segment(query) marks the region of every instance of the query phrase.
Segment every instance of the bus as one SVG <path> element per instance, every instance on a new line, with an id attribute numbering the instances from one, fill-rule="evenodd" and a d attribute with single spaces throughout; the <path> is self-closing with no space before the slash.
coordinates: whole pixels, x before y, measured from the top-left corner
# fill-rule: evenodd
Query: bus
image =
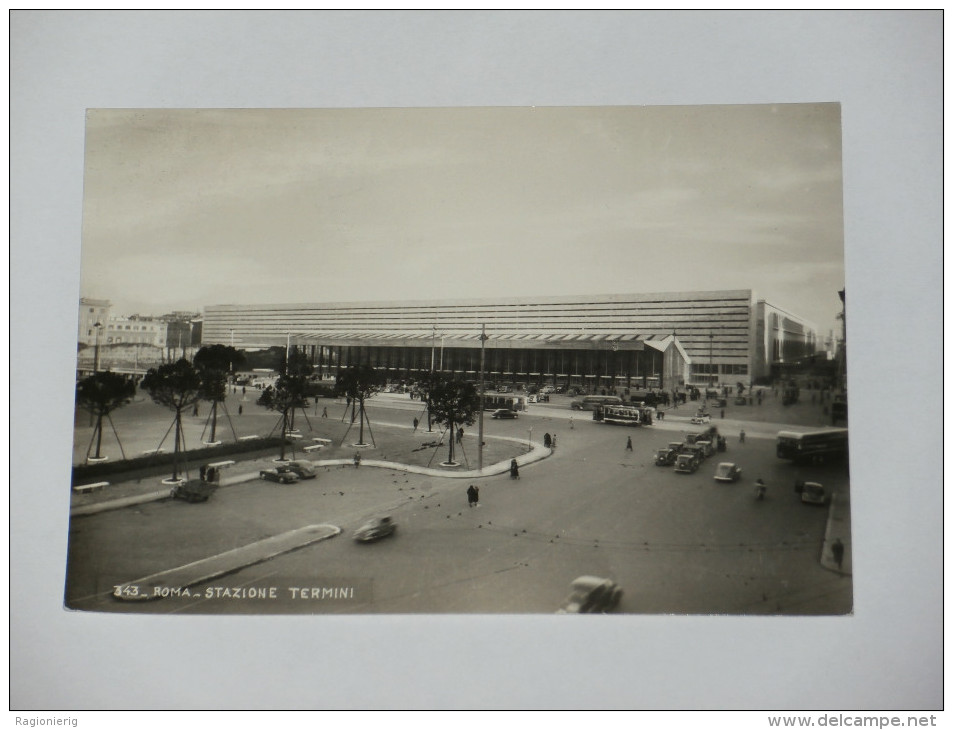
<path id="1" fill-rule="evenodd" d="M 777 457 L 798 463 L 803 462 L 813 462 L 818 463 L 846 455 L 848 450 L 848 430 L 844 427 L 803 432 L 779 431 L 777 438 Z"/>
<path id="2" fill-rule="evenodd" d="M 628 405 L 610 405 L 597 405 L 593 410 L 593 420 L 610 424 L 633 426 L 643 425 L 652 425 L 652 408 Z"/>
<path id="3" fill-rule="evenodd" d="M 484 410 L 508 409 L 514 411 L 526 411 L 527 397 L 510 394 L 484 394 Z"/>
<path id="4" fill-rule="evenodd" d="M 622 399 L 617 396 L 587 396 L 579 400 L 572 401 L 570 405 L 571 409 L 576 410 L 595 410 L 596 406 L 615 405 L 623 405 Z"/>

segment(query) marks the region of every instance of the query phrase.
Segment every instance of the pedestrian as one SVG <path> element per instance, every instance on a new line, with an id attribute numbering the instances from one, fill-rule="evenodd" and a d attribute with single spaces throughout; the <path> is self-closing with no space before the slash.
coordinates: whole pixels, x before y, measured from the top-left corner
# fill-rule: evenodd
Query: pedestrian
<path id="1" fill-rule="evenodd" d="M 413 420 L 413 431 L 416 432 L 419 425 L 419 419 L 415 417 Z"/>
<path id="2" fill-rule="evenodd" d="M 472 508 L 473 507 L 478 505 L 479 497 L 479 488 L 471 484 L 467 490 L 468 506 Z"/>
<path id="3" fill-rule="evenodd" d="M 633 451 L 633 447 L 631 437 L 630 435 L 627 439 L 626 450 L 629 451 Z"/>
<path id="4" fill-rule="evenodd" d="M 832 552 L 833 558 L 838 570 L 842 570 L 842 566 L 845 548 L 839 537 L 837 538 L 832 545 Z"/>
<path id="5" fill-rule="evenodd" d="M 244 386 L 242 386 L 242 395 L 244 396 L 246 393 L 246 387 Z"/>
<path id="6" fill-rule="evenodd" d="M 552 449 L 556 450 L 555 449 L 556 447 L 556 435 L 557 434 L 553 433 L 552 438 Z"/>
<path id="7" fill-rule="evenodd" d="M 720 415 L 721 419 L 724 419 L 725 415 L 725 410 L 722 408 L 720 412 Z"/>
<path id="8" fill-rule="evenodd" d="M 354 459 L 354 464 L 356 468 L 359 468 L 361 460 L 361 457 L 360 452 L 355 452 Z"/>
<path id="9" fill-rule="evenodd" d="M 551 447 L 552 441 L 550 434 L 547 431 L 544 435 L 544 446 L 548 448 Z"/>
<path id="10" fill-rule="evenodd" d="M 204 464 L 200 466 L 200 481 L 205 482 L 207 474 L 208 469 L 208 465 Z"/>
<path id="11" fill-rule="evenodd" d="M 573 416 L 570 416 L 569 423 L 570 430 L 573 430 L 574 427 Z"/>
<path id="12" fill-rule="evenodd" d="M 661 410 L 657 410 L 657 416 L 659 421 L 663 421 L 665 413 Z"/>
<path id="13" fill-rule="evenodd" d="M 243 412 L 243 406 L 240 404 L 238 408 L 238 414 L 241 416 Z"/>
<path id="14" fill-rule="evenodd" d="M 739 439 L 740 443 L 745 443 L 745 432 L 742 428 L 739 435 Z"/>
<path id="15" fill-rule="evenodd" d="M 325 418 L 329 417 L 328 416 L 327 409 L 326 405 L 323 409 L 322 413 L 322 417 Z"/>
<path id="16" fill-rule="evenodd" d="M 197 403 L 193 406 L 192 416 L 197 416 L 199 415 L 199 411 Z"/>
<path id="17" fill-rule="evenodd" d="M 459 428 L 457 430 L 456 437 L 456 441 L 457 445 L 462 443 L 463 430 Z"/>
<path id="18" fill-rule="evenodd" d="M 518 464 L 515 458 L 511 460 L 510 469 L 510 475 L 512 479 L 520 479 Z"/>

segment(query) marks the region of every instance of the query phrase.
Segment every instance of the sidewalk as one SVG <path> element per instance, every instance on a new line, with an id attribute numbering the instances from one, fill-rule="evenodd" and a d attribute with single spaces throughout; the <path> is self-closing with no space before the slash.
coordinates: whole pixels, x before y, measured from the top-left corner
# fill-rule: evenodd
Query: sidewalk
<path id="1" fill-rule="evenodd" d="M 848 491 L 834 493 L 829 508 L 827 525 L 824 541 L 821 552 L 820 561 L 822 567 L 845 576 L 852 576 L 852 549 L 851 534 L 850 497 Z M 844 545 L 843 564 L 838 568 L 833 556 L 831 547 L 835 539 L 840 539 Z"/>

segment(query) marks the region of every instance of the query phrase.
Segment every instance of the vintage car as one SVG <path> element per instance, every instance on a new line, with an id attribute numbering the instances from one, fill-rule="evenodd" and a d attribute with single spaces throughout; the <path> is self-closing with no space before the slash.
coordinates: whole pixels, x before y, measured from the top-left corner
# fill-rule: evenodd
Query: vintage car
<path id="1" fill-rule="evenodd" d="M 316 471 L 313 465 L 307 461 L 291 461 L 286 464 L 280 465 L 275 469 L 280 472 L 290 472 L 296 474 L 299 479 L 308 479 L 316 477 Z"/>
<path id="2" fill-rule="evenodd" d="M 698 453 L 680 453 L 676 458 L 674 470 L 680 473 L 694 473 L 699 467 L 701 460 Z"/>
<path id="3" fill-rule="evenodd" d="M 596 613 L 603 613 L 613 610 L 619 603 L 624 592 L 613 580 L 590 576 L 581 576 L 573 581 L 571 585 L 573 592 L 557 612 L 561 614 Z"/>
<path id="4" fill-rule="evenodd" d="M 657 450 L 655 457 L 655 465 L 660 466 L 670 466 L 674 464 L 678 455 L 678 450 L 670 447 L 665 447 Z"/>
<path id="5" fill-rule="evenodd" d="M 396 529 L 396 525 L 389 516 L 385 516 L 372 519 L 360 527 L 355 531 L 353 536 L 356 541 L 361 542 L 369 542 L 378 540 L 395 534 Z"/>
<path id="6" fill-rule="evenodd" d="M 713 454 L 715 450 L 715 447 L 711 441 L 706 439 L 701 440 L 696 440 L 694 446 L 700 448 L 703 458 L 707 458 Z"/>
<path id="7" fill-rule="evenodd" d="M 803 503 L 824 505 L 829 504 L 830 498 L 822 484 L 814 482 L 804 482 L 801 494 L 801 500 Z"/>
<path id="8" fill-rule="evenodd" d="M 291 471 L 282 471 L 277 468 L 272 468 L 259 471 L 259 477 L 263 480 L 286 484 L 291 484 L 299 482 L 299 478 L 297 474 Z"/>
<path id="9" fill-rule="evenodd" d="M 741 478 L 741 470 L 736 464 L 729 462 L 720 462 L 716 468 L 714 479 L 721 482 L 734 482 Z"/>
<path id="10" fill-rule="evenodd" d="M 692 424 L 711 424 L 711 418 L 710 414 L 698 413 L 690 418 Z"/>
<path id="11" fill-rule="evenodd" d="M 492 418 L 497 419 L 514 419 L 518 418 L 518 412 L 505 408 L 495 410 L 492 414 Z"/>

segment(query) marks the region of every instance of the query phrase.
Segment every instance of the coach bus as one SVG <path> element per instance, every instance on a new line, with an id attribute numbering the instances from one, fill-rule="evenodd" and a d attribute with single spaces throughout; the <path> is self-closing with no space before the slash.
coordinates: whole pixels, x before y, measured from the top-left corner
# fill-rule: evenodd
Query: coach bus
<path id="1" fill-rule="evenodd" d="M 573 400 L 570 405 L 571 409 L 576 410 L 595 410 L 597 406 L 616 405 L 623 405 L 622 399 L 617 396 L 586 396 L 579 400 Z"/>
<path id="2" fill-rule="evenodd" d="M 648 425 L 652 423 L 652 408 L 628 405 L 606 404 L 608 405 L 597 405 L 593 410 L 593 420 L 610 424 L 631 426 Z"/>
<path id="3" fill-rule="evenodd" d="M 780 431 L 777 436 L 777 454 L 778 458 L 799 462 L 821 462 L 840 457 L 846 455 L 848 450 L 848 430 L 844 428 L 835 429 L 828 429 L 803 432 Z"/>

